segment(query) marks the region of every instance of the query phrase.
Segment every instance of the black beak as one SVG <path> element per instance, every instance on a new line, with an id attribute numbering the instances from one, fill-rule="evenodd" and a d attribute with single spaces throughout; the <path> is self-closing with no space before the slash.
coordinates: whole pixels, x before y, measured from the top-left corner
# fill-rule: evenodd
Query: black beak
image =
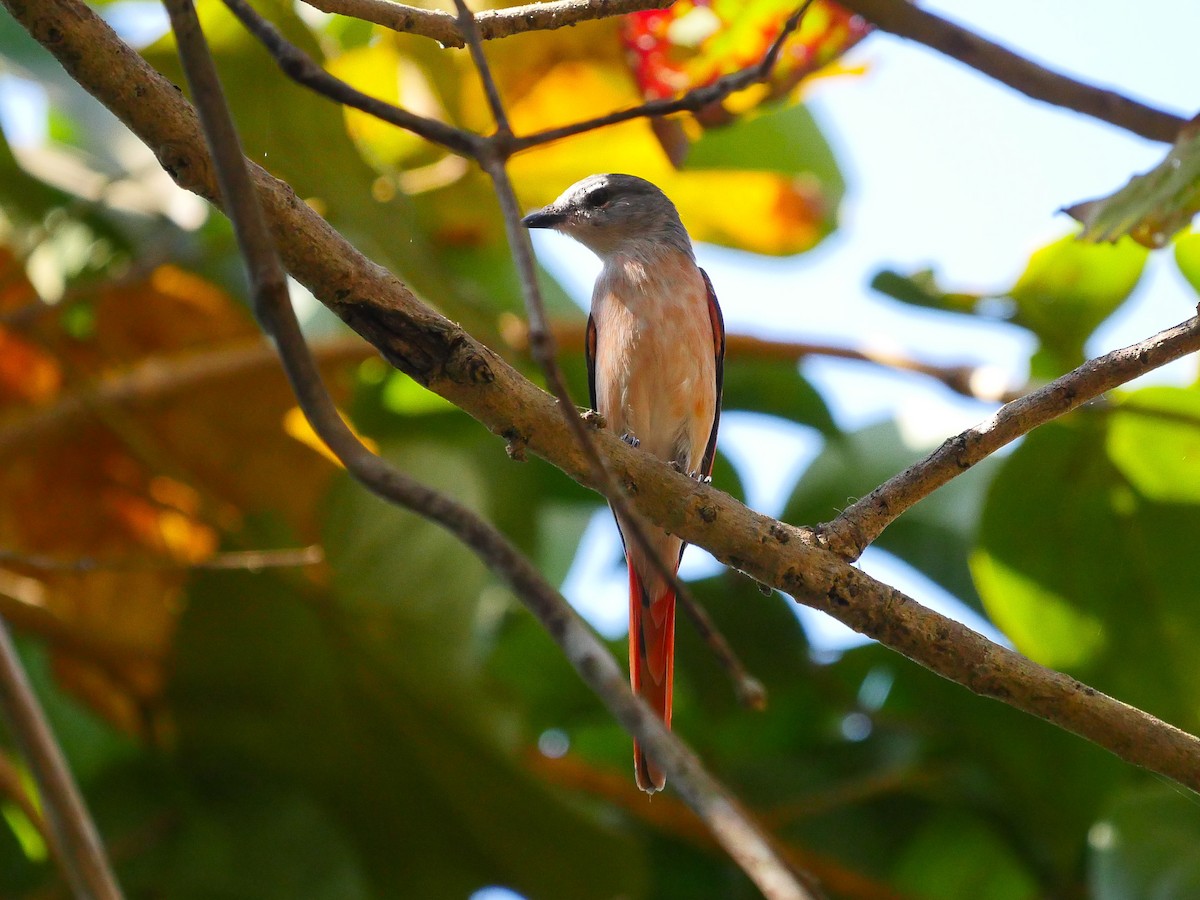
<path id="1" fill-rule="evenodd" d="M 528 228 L 552 228 L 565 220 L 565 216 L 561 213 L 555 212 L 550 212 L 544 209 L 530 213 L 521 220 L 521 224 Z"/>

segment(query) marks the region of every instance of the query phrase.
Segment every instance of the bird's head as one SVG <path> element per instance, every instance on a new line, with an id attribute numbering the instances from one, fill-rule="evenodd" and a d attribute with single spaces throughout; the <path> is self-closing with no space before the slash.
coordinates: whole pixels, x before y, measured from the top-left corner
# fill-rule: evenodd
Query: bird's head
<path id="1" fill-rule="evenodd" d="M 692 256 L 691 244 L 674 205 L 662 191 L 649 181 L 626 174 L 598 174 L 587 177 L 568 188 L 551 204 L 524 217 L 522 224 L 529 228 L 550 228 L 574 238 L 603 258 L 618 254 L 646 256 L 663 249 L 675 249 Z"/>

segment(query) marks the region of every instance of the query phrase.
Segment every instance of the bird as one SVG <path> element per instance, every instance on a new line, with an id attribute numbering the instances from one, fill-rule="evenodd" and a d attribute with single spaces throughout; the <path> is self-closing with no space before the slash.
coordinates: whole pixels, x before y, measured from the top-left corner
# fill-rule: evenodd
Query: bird
<path id="1" fill-rule="evenodd" d="M 716 451 L 723 378 L 725 334 L 722 314 L 709 276 L 697 265 L 691 240 L 672 201 L 653 182 L 628 174 L 594 174 L 570 186 L 554 202 L 523 217 L 525 227 L 551 229 L 576 240 L 597 254 L 603 265 L 594 285 L 586 331 L 586 356 L 591 406 L 622 439 L 698 479 L 710 481 Z M 629 574 L 629 662 L 632 688 L 670 728 L 674 671 L 675 593 L 641 546 L 627 537 L 629 525 L 617 514 Z M 636 786 L 650 795 L 665 788 L 665 772 L 634 740 L 634 766 Z M 658 529 L 648 528 L 649 544 L 668 568 L 677 572 L 685 545 L 681 539 Z"/>

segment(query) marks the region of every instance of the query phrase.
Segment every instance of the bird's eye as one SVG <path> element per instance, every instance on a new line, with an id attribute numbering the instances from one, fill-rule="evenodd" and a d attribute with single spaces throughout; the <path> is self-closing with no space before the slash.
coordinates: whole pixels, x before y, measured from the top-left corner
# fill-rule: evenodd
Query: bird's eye
<path id="1" fill-rule="evenodd" d="M 607 188 L 602 187 L 595 190 L 588 194 L 584 201 L 589 208 L 598 208 L 608 203 L 611 198 L 611 191 Z"/>

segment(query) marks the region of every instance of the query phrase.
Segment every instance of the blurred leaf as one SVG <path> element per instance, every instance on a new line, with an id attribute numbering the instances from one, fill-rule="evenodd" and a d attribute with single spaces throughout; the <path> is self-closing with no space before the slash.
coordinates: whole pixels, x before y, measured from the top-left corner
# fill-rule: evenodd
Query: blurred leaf
<path id="1" fill-rule="evenodd" d="M 625 15 L 621 35 L 639 87 L 646 98 L 668 97 L 714 81 L 720 76 L 755 63 L 763 57 L 796 7 L 790 0 L 755 0 L 739 3 L 732 0 L 717 0 L 713 2 L 681 2 L 665 10 L 651 10 Z M 776 93 L 794 86 L 803 76 L 821 68 L 862 39 L 869 29 L 865 21 L 835 4 L 822 0 L 808 10 L 795 33 L 786 40 L 771 76 L 771 87 Z"/>
<path id="2" fill-rule="evenodd" d="M 330 73 L 360 90 L 388 103 L 401 105 L 413 113 L 443 120 L 447 117 L 426 81 L 423 71 L 400 53 L 395 41 L 383 38 L 344 51 L 331 59 L 327 68 Z M 346 131 L 359 147 L 367 151 L 376 168 L 401 168 L 414 164 L 431 163 L 444 153 L 413 133 L 396 127 L 364 112 L 345 107 Z"/>
<path id="3" fill-rule="evenodd" d="M 978 294 L 947 292 L 938 285 L 935 273 L 930 269 L 922 270 L 909 275 L 904 275 L 893 270 L 885 269 L 874 274 L 870 284 L 873 289 L 907 304 L 932 309 L 978 315 L 983 296 Z"/>
<path id="4" fill-rule="evenodd" d="M 1174 256 L 1178 269 L 1196 292 L 1200 294 L 1200 232 L 1193 230 L 1189 230 L 1178 236 L 1174 243 Z"/>
<path id="5" fill-rule="evenodd" d="M 1089 884 L 1096 900 L 1141 900 L 1145 898 L 1182 898 L 1200 895 L 1200 859 L 1194 851 L 1200 839 L 1200 812 L 1193 795 L 1171 784 L 1149 782 L 1127 788 L 1115 797 L 1106 814 L 1089 832 L 1090 854 L 1088 868 Z"/>
<path id="6" fill-rule="evenodd" d="M 1200 208 L 1200 123 L 1193 121 L 1182 129 L 1166 158 L 1152 170 L 1134 177 L 1123 187 L 1109 196 L 1076 204 L 1064 210 L 1085 226 L 1079 239 L 1093 243 L 1116 240 L 1128 234 L 1141 245 L 1152 249 L 1164 246 L 1172 235 L 1188 224 Z"/>
<path id="7" fill-rule="evenodd" d="M 1200 504 L 1200 390 L 1155 386 L 1124 394 L 1114 406 L 1108 431 L 1107 452 L 1116 467 L 1138 493 L 1149 500 L 1162 503 Z"/>
<path id="8" fill-rule="evenodd" d="M 1032 361 L 1033 378 L 1050 380 L 1084 362 L 1084 345 L 1090 334 L 1128 298 L 1138 284 L 1147 258 L 1147 251 L 1128 240 L 1104 247 L 1083 243 L 1070 234 L 1034 252 L 1016 283 L 1006 292 L 991 294 L 950 292 L 939 286 L 931 269 L 905 275 L 887 269 L 877 273 L 870 284 L 874 289 L 908 304 L 940 310 L 1006 319 L 1035 333 L 1042 345 Z"/>
<path id="9" fill-rule="evenodd" d="M 337 592 L 354 603 L 392 606 L 403 619 L 412 644 L 405 661 L 414 668 L 460 676 L 468 671 L 470 640 L 481 590 L 489 578 L 486 570 L 473 553 L 439 525 L 372 494 L 346 475 L 336 481 L 325 509 L 323 541 Z M 383 455 L 401 470 L 477 510 L 482 506 L 485 484 L 466 455 L 434 444 L 411 442 L 385 450 Z"/>
<path id="10" fill-rule="evenodd" d="M 1139 282 L 1147 256 L 1146 250 L 1130 241 L 1122 241 L 1110 246 L 1090 245 L 1068 235 L 1036 251 L 1031 257 L 1025 270 L 1008 293 L 1017 304 L 1013 322 L 1032 330 L 1041 340 L 1043 349 L 1051 354 L 1053 368 L 1038 374 L 1049 379 L 1084 362 L 1084 343 L 1094 330 L 1127 299 Z"/>
<path id="11" fill-rule="evenodd" d="M 1031 900 L 1042 895 L 1035 880 L 996 833 L 983 822 L 963 815 L 951 813 L 933 820 L 917 831 L 896 868 L 895 884 L 901 891 L 930 900 L 957 900 L 968 897 L 978 900 Z"/>
<path id="12" fill-rule="evenodd" d="M 816 199 L 835 209 L 842 199 L 845 184 L 834 154 L 811 114 L 804 106 L 797 104 L 739 118 L 731 125 L 707 130 L 689 149 L 685 169 L 698 171 L 713 170 L 763 171 L 809 177 Z M 754 147 L 753 156 L 747 154 L 746 147 Z"/>
<path id="13" fill-rule="evenodd" d="M 462 678 L 458 622 L 442 636 L 411 625 L 425 614 L 406 608 L 413 595 L 373 596 L 370 589 L 353 599 L 335 599 L 295 589 L 269 574 L 253 580 L 220 574 L 196 581 L 180 632 L 172 698 L 179 722 L 179 755 L 210 798 L 225 796 L 241 781 L 282 783 L 310 798 L 314 817 L 334 823 L 363 867 L 374 895 L 461 898 L 486 884 L 507 883 L 528 896 L 641 897 L 640 851 L 627 839 L 552 796 L 501 751 L 500 708 L 463 702 L 447 685 Z M 436 560 L 423 558 L 424 546 L 399 541 L 392 554 L 415 572 L 439 570 L 447 583 L 454 583 Z M 306 847 L 269 843 L 270 865 L 284 865 Z M 433 636 L 447 653 L 439 656 L 424 643 Z M 354 591 L 352 570 L 342 575 L 345 586 Z M 546 847 L 554 847 L 553 864 L 547 865 Z"/>
<path id="14" fill-rule="evenodd" d="M 302 896 L 319 900 L 366 900 L 375 896 L 356 851 L 328 812 L 303 793 L 232 773 L 224 785 L 210 784 L 205 795 L 191 800 L 185 820 L 174 830 L 161 853 L 161 869 L 142 882 L 136 873 L 124 886 L 127 890 L 166 891 L 177 898 L 258 898 L 280 900 Z"/>
<path id="15" fill-rule="evenodd" d="M 722 407 L 726 410 L 743 410 L 764 413 L 814 427 L 827 437 L 834 437 L 840 433 L 822 396 L 801 373 L 795 361 L 746 358 L 725 361 Z"/>
<path id="16" fill-rule="evenodd" d="M 883 532 L 874 545 L 899 557 L 975 609 L 982 610 L 967 563 L 972 537 L 982 506 L 984 493 L 999 463 L 991 457 L 966 474 L 955 479 L 906 512 Z M 830 442 L 799 479 L 783 513 L 785 522 L 815 524 L 833 519 L 845 506 L 908 466 L 935 445 L 906 438 L 895 422 L 883 422 Z"/>
<path id="17" fill-rule="evenodd" d="M 105 716 L 133 734 L 157 728 L 163 681 L 187 565 L 207 559 L 226 538 L 239 534 L 247 516 L 269 509 L 288 523 L 280 539 L 293 544 L 297 534 L 312 534 L 316 499 L 333 467 L 285 433 L 281 423 L 295 401 L 280 371 L 268 361 L 257 369 L 236 364 L 257 338 L 245 308 L 209 282 L 175 267 L 164 266 L 117 286 L 102 282 L 74 298 L 68 310 L 86 305 L 93 319 L 82 340 L 66 333 L 58 310 L 35 314 L 24 338 L 4 333 L 10 363 L 21 359 L 14 347 L 29 349 L 19 371 L 0 368 L 4 417 L 0 440 L 5 465 L 0 470 L 0 545 L 11 552 L 101 563 L 96 571 L 31 571 L 25 599 L 66 635 L 53 641 L 55 676 Z M 139 373 L 119 404 L 103 399 L 103 387 L 124 376 L 131 365 Z M 18 304 L 22 296 L 13 277 L 9 296 Z M 189 382 L 196 365 L 204 376 Z"/>
<path id="18" fill-rule="evenodd" d="M 1125 764 L 1093 744 L 999 702 L 984 699 L 881 646 L 874 644 L 856 648 L 828 667 L 829 675 L 852 692 L 849 710 L 867 715 L 869 734 L 859 741 L 842 740 L 839 749 L 849 773 L 886 772 L 893 791 L 846 802 L 873 823 L 881 817 L 904 825 L 884 832 L 893 864 L 916 879 L 910 852 L 933 868 L 925 885 L 978 872 L 981 854 L 992 859 L 1006 877 L 996 881 L 1018 889 L 1032 876 L 1040 886 L 1039 897 L 1078 896 L 1087 833 L 1112 787 L 1129 772 Z M 930 860 L 932 839 L 943 835 L 941 860 Z M 952 821 L 962 826 L 962 842 L 948 835 Z M 931 896 L 975 897 L 966 890 L 958 894 L 930 892 Z M 813 822 L 812 832 L 830 827 L 828 822 Z M 886 685 L 886 691 L 866 688 L 873 683 Z M 823 694 L 838 690 L 826 683 Z M 963 818 L 978 815 L 974 823 Z"/>
<path id="19" fill-rule="evenodd" d="M 0 205 L 8 216 L 16 219 L 19 223 L 28 225 L 42 222 L 50 210 L 68 205 L 73 198 L 64 191 L 53 187 L 30 175 L 19 165 L 2 131 L 0 131 Z"/>
<path id="20" fill-rule="evenodd" d="M 981 597 L 992 618 L 1022 652 L 1041 663 L 1077 674 L 1091 685 L 1190 729 L 1200 722 L 1200 669 L 1190 649 L 1200 634 L 1192 609 L 1196 587 L 1200 582 L 1200 560 L 1190 550 L 1191 537 L 1200 527 L 1200 505 L 1155 503 L 1132 489 L 1106 454 L 1107 435 L 1100 422 L 1087 418 L 1040 427 L 1007 459 L 991 485 L 971 563 Z M 1114 440 L 1109 445 L 1119 450 L 1123 441 Z"/>

